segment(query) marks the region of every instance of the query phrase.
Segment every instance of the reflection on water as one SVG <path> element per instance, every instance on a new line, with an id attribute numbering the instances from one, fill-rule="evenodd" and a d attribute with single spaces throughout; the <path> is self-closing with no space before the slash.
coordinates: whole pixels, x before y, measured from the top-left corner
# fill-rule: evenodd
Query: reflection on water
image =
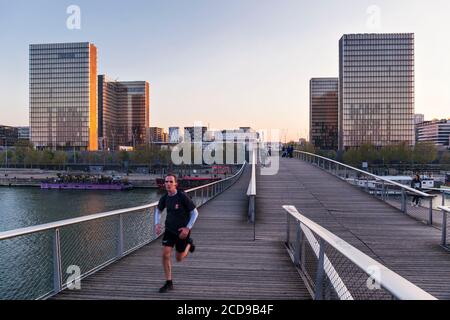
<path id="1" fill-rule="evenodd" d="M 136 189 L 129 191 L 111 191 L 57 190 L 42 190 L 38 188 L 0 188 L 0 232 L 8 230 L 40 224 L 107 211 L 137 206 L 150 203 L 158 200 L 160 195 L 156 189 Z"/>
<path id="2" fill-rule="evenodd" d="M 0 231 L 8 230 L 40 224 L 112 210 L 137 206 L 157 201 L 160 196 L 157 190 L 143 189 L 124 192 L 65 190 L 43 190 L 31 188 L 0 188 Z M 53 266 L 52 243 L 54 235 L 52 231 L 46 231 L 41 233 L 0 241 L 0 299 L 30 299 L 39 297 L 50 292 L 53 287 Z M 105 219 L 92 221 L 78 225 L 61 228 L 61 246 L 63 279 L 67 280 L 66 267 L 72 264 L 80 264 L 83 273 L 114 256 L 117 251 L 118 217 L 113 217 Z M 145 234 L 150 235 L 151 217 L 150 211 L 146 210 L 129 215 L 124 221 L 125 241 L 137 243 L 144 239 L 135 239 Z"/>

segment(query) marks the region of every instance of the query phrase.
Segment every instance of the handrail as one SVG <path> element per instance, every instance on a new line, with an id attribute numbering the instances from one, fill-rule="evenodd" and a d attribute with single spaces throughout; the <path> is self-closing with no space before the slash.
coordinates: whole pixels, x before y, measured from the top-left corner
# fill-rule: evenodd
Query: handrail
<path id="1" fill-rule="evenodd" d="M 294 206 L 283 205 L 283 208 L 292 216 L 343 255 L 376 281 L 379 284 L 397 299 L 408 300 L 436 300 L 436 298 L 378 262 L 365 254 L 337 236 L 321 226 L 299 213 Z M 379 269 L 379 273 L 370 273 L 367 271 L 375 266 Z"/>
<path id="2" fill-rule="evenodd" d="M 442 212 L 442 233 L 441 244 L 444 248 L 448 249 L 447 244 L 447 215 L 450 214 L 450 206 L 438 206 L 438 210 L 439 208 Z"/>
<path id="3" fill-rule="evenodd" d="M 251 172 L 251 177 L 249 185 L 247 191 L 247 195 L 250 196 L 255 196 L 256 194 L 256 153 L 254 149 L 252 152 Z"/>
<path id="4" fill-rule="evenodd" d="M 365 175 L 375 178 L 376 180 L 380 180 L 391 184 L 399 187 L 408 191 L 412 193 L 414 193 L 423 197 L 435 197 L 434 195 L 430 195 L 412 188 L 388 179 L 376 175 L 345 164 L 325 157 L 310 153 L 302 151 L 294 150 L 295 153 L 302 153 L 308 155 L 309 155 L 323 159 L 342 166 L 358 172 Z"/>
<path id="5" fill-rule="evenodd" d="M 0 232 L 0 241 L 3 240 L 20 236 L 43 231 L 49 230 L 66 226 L 94 220 L 107 217 L 114 216 L 122 214 L 151 208 L 157 205 L 158 202 L 152 202 L 152 203 L 145 205 L 130 208 L 114 210 L 106 212 L 98 213 L 82 217 L 60 220 L 55 222 L 22 228 L 20 228 L 2 232 Z M 245 162 L 236 174 L 230 177 L 197 187 L 186 190 L 185 192 L 188 193 L 220 183 L 222 183 L 239 175 L 242 171 L 245 165 Z"/>
<path id="6" fill-rule="evenodd" d="M 425 188 L 421 188 L 425 190 L 438 191 L 445 193 L 450 193 L 450 188 L 435 188 L 423 187 Z"/>

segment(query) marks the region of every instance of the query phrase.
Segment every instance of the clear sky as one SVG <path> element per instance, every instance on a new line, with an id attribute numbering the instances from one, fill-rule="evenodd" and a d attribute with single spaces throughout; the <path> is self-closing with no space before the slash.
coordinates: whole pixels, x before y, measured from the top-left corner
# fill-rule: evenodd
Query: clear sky
<path id="1" fill-rule="evenodd" d="M 59 0 L 49 1 L 0 0 L 0 125 L 28 125 L 28 47 L 30 43 L 67 42 L 90 41 L 98 47 L 99 73 L 120 80 L 148 80 L 151 86 L 150 125 L 166 128 L 170 126 L 190 126 L 197 120 L 213 128 L 235 128 L 241 126 L 251 126 L 257 129 L 279 129 L 288 140 L 307 136 L 309 118 L 309 78 L 338 76 L 338 40 L 345 33 L 398 32 L 414 32 L 416 41 L 416 113 L 424 113 L 426 119 L 450 117 L 450 0 L 389 0 L 385 1 L 345 0 L 328 1 L 278 0 L 139 0 L 117 1 L 108 0 L 72 1 Z M 81 10 L 81 29 L 70 30 L 66 27 L 67 9 L 71 5 L 78 5 Z"/>

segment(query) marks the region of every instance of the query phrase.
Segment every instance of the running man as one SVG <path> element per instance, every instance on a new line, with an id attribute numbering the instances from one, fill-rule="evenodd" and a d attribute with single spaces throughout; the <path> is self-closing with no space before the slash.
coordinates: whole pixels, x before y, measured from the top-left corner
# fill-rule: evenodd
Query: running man
<path id="1" fill-rule="evenodd" d="M 156 234 L 160 234 L 161 230 L 160 221 L 160 216 L 163 210 L 167 207 L 167 214 L 165 224 L 165 231 L 162 242 L 163 246 L 162 260 L 166 278 L 166 283 L 158 290 L 161 294 L 173 289 L 171 266 L 172 251 L 174 246 L 176 250 L 176 259 L 179 263 L 185 259 L 189 252 L 194 252 L 195 248 L 193 241 L 190 237 L 190 232 L 198 216 L 198 212 L 195 205 L 189 197 L 184 192 L 177 190 L 177 183 L 176 176 L 172 174 L 168 174 L 165 178 L 165 186 L 167 193 L 161 197 L 155 211 Z"/>

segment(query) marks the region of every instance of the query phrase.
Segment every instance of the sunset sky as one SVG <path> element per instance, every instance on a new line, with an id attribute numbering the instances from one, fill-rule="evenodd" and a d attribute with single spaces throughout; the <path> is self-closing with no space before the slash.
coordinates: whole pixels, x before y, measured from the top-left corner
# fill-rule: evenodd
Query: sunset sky
<path id="1" fill-rule="evenodd" d="M 98 48 L 99 73 L 120 80 L 147 80 L 150 84 L 150 125 L 159 127 L 188 126 L 198 121 L 213 128 L 222 129 L 250 126 L 256 129 L 279 129 L 287 139 L 307 138 L 309 115 L 309 80 L 313 77 L 338 77 L 338 41 L 344 33 L 415 32 L 416 66 L 416 113 L 424 113 L 426 119 L 439 118 L 450 118 L 450 43 L 448 35 L 450 28 L 450 1 L 446 0 L 401 0 L 377 1 L 345 0 L 334 1 L 270 0 L 218 0 L 75 1 L 14 1 L 0 0 L 0 125 L 28 125 L 28 47 L 32 43 L 71 42 L 93 42 Z M 78 5 L 81 10 L 81 30 L 66 28 L 66 8 L 71 5 Z"/>

